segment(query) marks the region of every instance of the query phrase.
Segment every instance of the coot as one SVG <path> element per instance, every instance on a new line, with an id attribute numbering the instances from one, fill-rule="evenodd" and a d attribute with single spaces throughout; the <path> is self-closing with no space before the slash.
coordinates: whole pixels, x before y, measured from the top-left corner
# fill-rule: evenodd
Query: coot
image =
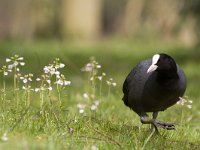
<path id="1" fill-rule="evenodd" d="M 140 62 L 128 75 L 125 80 L 123 86 L 123 91 L 124 95 L 123 98 L 124 104 L 130 108 L 140 116 L 141 123 L 146 124 L 150 124 L 158 131 L 157 127 L 159 127 L 170 130 L 175 129 L 174 123 L 167 123 L 156 120 L 159 111 L 164 111 L 169 107 L 175 104 L 184 93 L 186 89 L 186 78 L 184 73 L 171 56 L 161 53 L 163 54 L 156 54 L 150 59 L 145 60 Z M 153 112 L 152 119 L 148 118 L 147 112 Z"/>

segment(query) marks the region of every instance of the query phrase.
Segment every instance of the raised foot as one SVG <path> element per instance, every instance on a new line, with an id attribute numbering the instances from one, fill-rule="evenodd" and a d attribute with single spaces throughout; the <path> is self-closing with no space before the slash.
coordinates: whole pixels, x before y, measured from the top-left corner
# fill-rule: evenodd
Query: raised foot
<path id="1" fill-rule="evenodd" d="M 169 130 L 175 130 L 175 124 L 173 123 L 159 122 L 161 121 L 155 120 L 152 122 L 152 124 L 157 130 L 157 127 Z"/>

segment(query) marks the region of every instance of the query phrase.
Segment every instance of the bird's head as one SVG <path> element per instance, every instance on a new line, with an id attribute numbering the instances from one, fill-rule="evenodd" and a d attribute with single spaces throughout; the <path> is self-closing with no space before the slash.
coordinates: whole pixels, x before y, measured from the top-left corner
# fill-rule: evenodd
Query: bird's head
<path id="1" fill-rule="evenodd" d="M 173 74 L 177 72 L 177 67 L 175 62 L 174 59 L 170 56 L 166 54 L 155 54 L 152 58 L 152 63 L 149 68 L 148 67 L 147 73 L 151 73 L 151 72 L 155 71 L 159 73 L 166 74 Z"/>

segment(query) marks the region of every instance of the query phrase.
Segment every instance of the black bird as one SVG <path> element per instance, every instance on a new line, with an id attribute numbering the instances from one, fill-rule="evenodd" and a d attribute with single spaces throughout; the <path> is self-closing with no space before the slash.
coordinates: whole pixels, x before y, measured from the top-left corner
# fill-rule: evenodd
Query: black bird
<path id="1" fill-rule="evenodd" d="M 124 95 L 123 98 L 124 104 L 130 108 L 140 116 L 141 123 L 146 124 L 150 124 L 158 131 L 157 127 L 159 127 L 170 130 L 175 129 L 174 123 L 167 123 L 156 120 L 159 111 L 164 111 L 169 107 L 175 104 L 184 93 L 186 89 L 186 78 L 184 73 L 181 69 L 176 63 L 173 58 L 166 54 L 155 54 L 152 59 L 148 59 L 141 62 L 131 71 L 125 80 L 123 86 L 123 91 Z M 148 118 L 147 112 L 153 112 L 152 119 Z"/>

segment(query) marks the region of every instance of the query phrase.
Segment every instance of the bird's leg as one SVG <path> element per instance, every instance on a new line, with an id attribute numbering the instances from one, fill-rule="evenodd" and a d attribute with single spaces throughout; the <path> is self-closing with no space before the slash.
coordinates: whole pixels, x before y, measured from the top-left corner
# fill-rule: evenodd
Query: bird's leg
<path id="1" fill-rule="evenodd" d="M 143 114 L 140 114 L 141 123 L 144 124 L 151 124 L 152 123 L 152 119 L 150 119 L 146 113 L 141 113 Z"/>
<path id="2" fill-rule="evenodd" d="M 158 131 L 157 127 L 153 125 L 153 121 L 155 120 L 149 118 L 147 114 L 145 113 L 141 113 L 143 114 L 140 114 L 141 123 L 144 124 L 151 124 L 151 129 L 150 130 L 152 133 L 153 129 L 153 128 L 157 129 L 155 130 Z"/>
<path id="3" fill-rule="evenodd" d="M 144 124 L 149 124 L 153 125 L 151 127 L 151 131 L 153 128 L 153 126 L 158 133 L 158 127 L 169 130 L 175 130 L 175 125 L 173 123 L 169 123 L 163 122 L 156 120 L 158 113 L 159 112 L 153 112 L 153 117 L 151 120 L 146 113 L 141 113 L 140 115 L 141 123 Z"/>
<path id="4" fill-rule="evenodd" d="M 157 133 L 159 133 L 158 130 L 157 126 L 155 125 L 154 125 L 153 121 L 154 123 L 158 115 L 158 112 L 153 112 L 152 117 L 153 117 L 152 120 L 151 126 L 151 130 L 152 132 L 154 127 Z"/>
<path id="5" fill-rule="evenodd" d="M 159 112 L 153 112 L 152 125 L 153 126 L 155 127 L 156 131 L 158 131 L 157 127 L 158 127 L 169 130 L 175 130 L 175 125 L 172 123 L 161 122 L 157 120 L 156 120 L 158 113 Z"/>

